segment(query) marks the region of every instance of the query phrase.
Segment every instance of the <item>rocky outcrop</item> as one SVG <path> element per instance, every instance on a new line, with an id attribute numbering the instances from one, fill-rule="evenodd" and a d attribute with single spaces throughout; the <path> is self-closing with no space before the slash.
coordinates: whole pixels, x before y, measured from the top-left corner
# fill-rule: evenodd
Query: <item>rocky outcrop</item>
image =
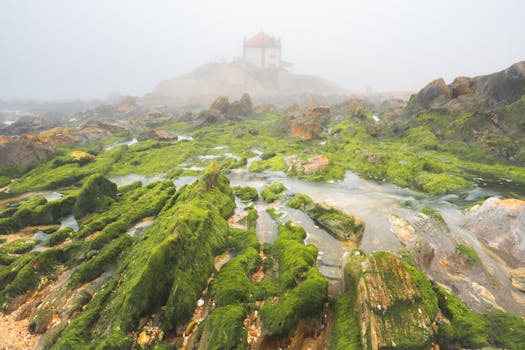
<path id="1" fill-rule="evenodd" d="M 472 208 L 468 214 L 465 225 L 489 248 L 497 252 L 511 266 L 525 265 L 525 201 L 514 199 L 501 199 L 493 197 L 486 200 L 482 205 L 478 205 Z"/>
<path id="2" fill-rule="evenodd" d="M 323 122 L 328 116 L 330 109 L 328 106 L 316 106 L 314 107 L 309 107 L 302 111 L 298 108 L 293 108 L 289 111 L 290 129 L 291 136 L 303 140 L 309 140 L 317 136 L 321 130 L 321 126 Z"/>
<path id="3" fill-rule="evenodd" d="M 418 94 L 412 96 L 407 107 L 408 111 L 415 111 L 428 108 L 435 109 L 440 109 L 444 108 L 458 112 L 464 112 L 472 110 L 478 106 L 482 106 L 493 109 L 503 105 L 513 103 L 525 94 L 525 61 L 517 63 L 502 71 L 487 75 L 472 78 L 466 77 L 458 77 L 452 83 L 447 85 L 442 78 L 436 79 L 420 90 Z"/>
<path id="4" fill-rule="evenodd" d="M 348 293 L 352 294 L 354 316 L 358 325 L 360 336 L 360 342 L 363 349 L 388 349 L 392 348 L 407 349 L 427 349 L 431 346 L 433 334 L 432 325 L 437 313 L 437 299 L 428 280 L 417 270 L 410 268 L 391 253 L 381 252 L 367 256 L 355 251 L 345 269 L 345 281 Z"/>
<path id="5" fill-rule="evenodd" d="M 252 113 L 253 109 L 250 96 L 246 93 L 242 95 L 240 100 L 230 103 L 228 97 L 224 96 L 217 97 L 211 105 L 209 109 L 202 110 L 198 115 L 194 123 L 197 126 L 205 125 L 215 123 L 222 120 L 229 120 L 247 116 Z"/>
<path id="6" fill-rule="evenodd" d="M 10 137 L 4 136 L 0 137 L 0 165 L 10 167 L 22 164 L 30 164 L 35 162 L 46 161 L 52 158 L 55 153 L 55 149 L 54 145 L 46 143 L 42 143 L 38 138 L 31 135 L 24 135 L 19 137 L 14 136 Z"/>
<path id="7" fill-rule="evenodd" d="M 82 145 L 94 141 L 110 137 L 113 133 L 123 131 L 129 132 L 140 128 L 143 124 L 130 121 L 114 120 L 116 121 L 89 123 L 78 129 L 74 129 L 62 127 L 58 127 L 43 131 L 38 134 L 23 134 L 19 136 L 0 136 L 0 165 L 9 166 L 25 165 L 37 162 L 47 161 L 55 156 L 55 150 L 56 146 L 68 145 L 73 144 Z"/>
<path id="8" fill-rule="evenodd" d="M 215 109 L 219 110 L 221 114 L 225 115 L 229 112 L 230 104 L 227 96 L 220 96 L 214 101 L 210 107 L 210 109 Z"/>
<path id="9" fill-rule="evenodd" d="M 141 133 L 137 138 L 139 141 L 146 140 L 168 141 L 176 141 L 178 140 L 178 136 L 173 132 L 163 129 L 156 129 L 152 130 L 149 130 Z"/>
<path id="10" fill-rule="evenodd" d="M 411 253 L 413 255 L 414 261 L 418 267 L 428 269 L 430 266 L 435 256 L 435 248 L 424 238 L 416 233 L 415 228 L 402 218 L 396 215 L 389 215 L 388 219 L 390 223 L 390 230 L 397 236 L 399 240 Z"/>

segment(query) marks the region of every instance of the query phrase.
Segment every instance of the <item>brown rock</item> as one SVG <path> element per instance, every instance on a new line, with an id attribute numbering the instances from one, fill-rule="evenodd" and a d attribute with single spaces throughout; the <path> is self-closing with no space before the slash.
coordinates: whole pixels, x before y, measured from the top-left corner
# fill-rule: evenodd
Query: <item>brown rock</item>
<path id="1" fill-rule="evenodd" d="M 229 112 L 230 104 L 227 96 L 220 96 L 214 101 L 210 107 L 210 109 L 215 109 L 219 110 L 221 114 L 225 115 Z"/>

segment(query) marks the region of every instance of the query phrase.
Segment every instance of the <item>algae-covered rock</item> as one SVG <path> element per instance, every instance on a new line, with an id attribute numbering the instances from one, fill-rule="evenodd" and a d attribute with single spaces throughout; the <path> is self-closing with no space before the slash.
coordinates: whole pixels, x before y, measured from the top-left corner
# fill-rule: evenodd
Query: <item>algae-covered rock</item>
<path id="1" fill-rule="evenodd" d="M 258 193 L 256 189 L 252 187 L 248 186 L 243 187 L 239 186 L 237 186 L 233 188 L 234 193 L 241 201 L 246 202 L 255 201 L 258 197 Z"/>
<path id="2" fill-rule="evenodd" d="M 359 328 L 361 345 L 363 349 L 384 349 L 389 348 L 412 349 L 429 349 L 432 342 L 432 323 L 436 316 L 438 309 L 437 298 L 427 277 L 413 267 L 403 262 L 391 253 L 379 252 L 366 257 L 360 253 L 355 253 L 345 267 L 345 279 L 347 290 L 354 302 L 353 307 L 353 315 L 339 317 L 355 317 Z"/>
<path id="3" fill-rule="evenodd" d="M 287 204 L 287 206 L 288 206 L 295 209 L 305 210 L 306 206 L 307 206 L 313 203 L 313 202 L 312 198 L 304 194 L 299 193 L 294 196 Z"/>
<path id="4" fill-rule="evenodd" d="M 336 238 L 343 241 L 351 241 L 360 244 L 364 230 L 364 223 L 356 217 L 346 213 L 325 203 L 313 203 L 313 204 L 306 206 L 305 212 L 329 233 Z"/>
<path id="5" fill-rule="evenodd" d="M 270 203 L 275 201 L 276 200 L 281 198 L 284 191 L 286 191 L 286 187 L 280 182 L 273 182 L 273 183 L 265 187 L 261 192 L 261 196 L 263 200 L 267 203 Z"/>
<path id="6" fill-rule="evenodd" d="M 117 185 L 99 174 L 91 175 L 84 184 L 78 197 L 74 207 L 74 212 L 76 216 L 81 216 L 91 212 L 98 212 L 106 209 L 115 201 L 117 194 Z"/>
<path id="7" fill-rule="evenodd" d="M 54 313 L 52 310 L 47 309 L 43 309 L 37 311 L 31 316 L 29 325 L 29 329 L 31 333 L 43 333 L 46 331 Z"/>

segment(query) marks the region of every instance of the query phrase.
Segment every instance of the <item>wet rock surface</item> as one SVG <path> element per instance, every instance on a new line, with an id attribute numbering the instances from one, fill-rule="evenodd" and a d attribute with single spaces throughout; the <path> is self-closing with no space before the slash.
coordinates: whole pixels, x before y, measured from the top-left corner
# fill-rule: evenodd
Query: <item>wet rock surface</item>
<path id="1" fill-rule="evenodd" d="M 499 199 L 494 197 L 488 199 L 481 205 L 476 206 L 469 211 L 465 225 L 489 248 L 493 250 L 512 266 L 521 266 L 525 265 L 525 201 L 513 199 Z"/>

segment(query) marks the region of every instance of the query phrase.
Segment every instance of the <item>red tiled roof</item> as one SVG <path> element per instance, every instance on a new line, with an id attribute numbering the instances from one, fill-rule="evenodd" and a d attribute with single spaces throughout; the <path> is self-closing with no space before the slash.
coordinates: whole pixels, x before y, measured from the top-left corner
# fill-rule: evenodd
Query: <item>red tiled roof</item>
<path id="1" fill-rule="evenodd" d="M 280 46 L 280 42 L 274 38 L 261 31 L 257 34 L 251 38 L 245 41 L 244 45 L 247 46 L 254 46 L 258 47 L 262 46 L 269 47 L 278 47 Z"/>

